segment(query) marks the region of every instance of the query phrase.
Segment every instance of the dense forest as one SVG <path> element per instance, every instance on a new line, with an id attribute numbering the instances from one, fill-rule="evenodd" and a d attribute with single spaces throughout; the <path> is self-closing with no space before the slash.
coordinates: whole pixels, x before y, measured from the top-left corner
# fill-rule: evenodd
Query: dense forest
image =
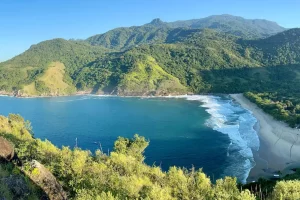
<path id="1" fill-rule="evenodd" d="M 300 198 L 299 188 L 300 182 L 295 180 L 299 175 L 299 173 L 289 176 L 278 182 L 261 180 L 258 184 L 240 185 L 236 182 L 236 178 L 227 177 L 220 179 L 214 183 L 200 170 L 172 167 L 166 172 L 162 171 L 160 167 L 156 166 L 149 166 L 144 163 L 144 157 L 143 153 L 149 142 L 143 137 L 136 135 L 131 139 L 119 137 L 115 143 L 113 151 L 108 154 L 104 153 L 101 148 L 92 154 L 91 152 L 77 148 L 64 147 L 58 148 L 49 142 L 33 138 L 30 122 L 26 121 L 19 115 L 10 114 L 8 117 L 0 116 L 0 136 L 11 142 L 14 146 L 17 157 L 12 163 L 0 164 L 0 182 L 8 177 L 12 174 L 14 178 L 19 177 L 20 180 L 26 180 L 23 185 L 24 190 L 28 191 L 28 195 L 22 194 L 17 194 L 8 187 L 9 182 L 3 182 L 0 186 L 0 198 L 23 199 L 39 199 L 45 195 L 39 188 L 45 189 L 46 195 L 51 195 L 50 191 L 51 185 L 40 178 L 49 170 L 57 179 L 65 192 L 55 193 L 56 199 L 63 199 L 65 198 L 82 200 L 91 199 L 107 200 L 128 199 L 151 199 L 160 200 L 193 199 L 197 200 L 202 199 L 216 199 L 255 200 L 256 198 L 273 199 L 296 199 Z M 60 194 L 63 198 L 57 198 Z"/>
<path id="2" fill-rule="evenodd" d="M 235 77 L 235 72 L 223 71 L 229 69 L 240 69 L 237 74 L 244 70 L 255 67 L 297 64 L 299 60 L 297 56 L 299 40 L 295 40 L 299 34 L 297 29 L 281 32 L 286 30 L 273 22 L 262 20 L 250 20 L 228 15 L 219 15 L 196 20 L 179 21 L 169 23 L 156 19 L 146 25 L 114 29 L 103 34 L 93 36 L 85 40 L 72 40 L 56 39 L 42 42 L 32 46 L 22 54 L 0 64 L 0 93 L 16 94 L 22 96 L 68 95 L 80 91 L 126 95 L 157 95 L 212 92 L 228 92 L 228 86 L 237 80 L 244 82 L 243 77 Z M 219 79 L 224 74 L 229 74 L 223 87 L 218 86 Z M 229 92 L 244 91 L 245 87 L 237 88 Z M 246 78 L 245 84 L 251 81 Z M 265 37 L 280 33 L 272 37 Z"/>
<path id="3" fill-rule="evenodd" d="M 156 95 L 216 92 L 220 93 L 237 92 L 245 92 L 251 90 L 263 90 L 277 83 L 277 79 L 287 79 L 291 77 L 297 80 L 297 75 L 299 59 L 299 41 L 300 29 L 292 29 L 264 39 L 254 40 L 248 40 L 229 34 L 207 29 L 175 28 L 167 32 L 167 40 L 163 43 L 143 44 L 121 51 L 106 48 L 102 46 L 89 44 L 85 41 L 80 41 L 57 39 L 46 41 L 33 46 L 26 52 L 10 60 L 0 64 L 0 90 L 9 93 L 17 92 L 24 96 L 47 95 L 64 95 L 71 94 L 77 91 L 87 91 L 95 93 L 104 93 L 124 95 Z M 62 63 L 65 67 L 56 67 Z M 55 66 L 55 69 L 48 69 Z"/>
<path id="4" fill-rule="evenodd" d="M 273 22 L 265 20 L 251 20 L 240 17 L 229 15 L 216 15 L 200 19 L 186 20 L 171 22 L 164 22 L 159 19 L 154 19 L 149 23 L 142 26 L 134 26 L 127 28 L 117 28 L 102 34 L 100 34 L 90 37 L 86 40 L 93 45 L 99 45 L 107 48 L 122 49 L 122 50 L 127 49 L 133 46 L 148 43 L 163 43 L 172 41 L 168 33 L 177 28 L 194 29 L 203 29 L 207 28 L 216 30 L 216 31 L 230 34 L 248 39 L 255 39 L 264 38 L 286 30 L 286 29 Z"/>
<path id="5" fill-rule="evenodd" d="M 256 104 L 266 112 L 268 113 L 277 119 L 285 122 L 294 128 L 300 128 L 300 98 L 299 94 L 292 93 L 286 92 L 274 92 L 254 93 L 248 92 L 244 94 L 249 100 Z"/>

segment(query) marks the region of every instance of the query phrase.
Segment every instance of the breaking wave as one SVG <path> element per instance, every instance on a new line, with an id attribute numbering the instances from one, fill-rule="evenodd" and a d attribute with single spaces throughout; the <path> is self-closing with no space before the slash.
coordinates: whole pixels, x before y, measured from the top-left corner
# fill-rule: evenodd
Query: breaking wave
<path id="1" fill-rule="evenodd" d="M 257 122 L 256 118 L 252 114 L 251 112 L 243 108 L 237 103 L 233 102 L 231 98 L 224 96 L 224 97 L 200 95 L 196 95 L 194 96 L 181 96 L 189 100 L 196 100 L 202 102 L 202 105 L 210 115 L 210 118 L 206 121 L 206 125 L 217 131 L 228 135 L 230 142 L 228 146 L 227 159 L 230 164 L 227 168 L 223 170 L 223 175 L 230 176 L 236 176 L 240 182 L 245 183 L 250 171 L 255 165 L 252 150 L 258 151 L 259 147 L 259 139 L 254 127 Z"/>

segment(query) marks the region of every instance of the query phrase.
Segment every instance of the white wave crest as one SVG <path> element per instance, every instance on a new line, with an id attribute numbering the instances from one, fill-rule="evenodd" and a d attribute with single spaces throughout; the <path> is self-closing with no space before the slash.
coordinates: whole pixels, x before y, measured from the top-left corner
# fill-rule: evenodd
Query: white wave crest
<path id="1" fill-rule="evenodd" d="M 227 134 L 230 139 L 230 143 L 228 147 L 227 157 L 230 161 L 231 165 L 226 169 L 224 169 L 224 174 L 236 176 L 242 183 L 245 183 L 251 169 L 255 164 L 252 151 L 253 150 L 257 151 L 259 148 L 259 139 L 254 127 L 257 122 L 256 118 L 252 114 L 251 112 L 243 108 L 239 105 L 233 102 L 230 98 L 226 97 L 222 97 L 205 95 L 195 95 L 193 96 L 178 96 L 175 98 L 185 98 L 188 100 L 196 101 L 195 100 L 202 102 L 202 107 L 204 107 L 211 117 L 206 121 L 206 125 L 217 131 L 222 133 Z"/>

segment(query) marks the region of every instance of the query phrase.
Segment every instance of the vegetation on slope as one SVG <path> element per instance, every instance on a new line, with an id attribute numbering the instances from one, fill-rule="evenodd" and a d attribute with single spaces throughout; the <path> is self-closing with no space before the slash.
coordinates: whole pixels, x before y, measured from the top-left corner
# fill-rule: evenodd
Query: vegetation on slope
<path id="1" fill-rule="evenodd" d="M 131 52 L 127 52 L 123 54 L 117 53 L 111 54 L 104 58 L 100 58 L 82 69 L 78 73 L 76 79 L 74 82 L 79 90 L 87 90 L 91 88 L 94 93 L 108 93 L 122 95 L 163 95 L 172 93 L 175 94 L 182 94 L 188 90 L 183 86 L 181 84 L 177 78 L 165 72 L 159 65 L 153 57 L 144 54 Z"/>
<path id="2" fill-rule="evenodd" d="M 119 50 L 125 50 L 136 45 L 147 44 L 155 44 L 168 42 L 170 33 L 174 28 L 197 29 L 203 29 L 207 28 L 215 30 L 219 32 L 226 33 L 249 39 L 254 39 L 267 37 L 283 31 L 286 29 L 273 22 L 265 20 L 250 20 L 239 17 L 228 15 L 214 15 L 206 18 L 182 21 L 170 22 L 171 23 L 164 22 L 159 19 L 155 19 L 149 23 L 141 26 L 136 26 L 125 28 L 120 28 L 114 29 L 103 34 L 99 34 L 88 38 L 86 41 L 91 44 Z"/>
<path id="3" fill-rule="evenodd" d="M 276 66 L 292 66 L 300 63 L 299 57 L 300 53 L 298 38 L 300 34 L 299 29 L 292 29 L 266 39 L 256 40 L 245 40 L 232 35 L 207 29 L 173 28 L 167 28 L 164 35 L 164 40 L 155 41 L 151 44 L 144 44 L 119 52 L 108 50 L 103 47 L 90 45 L 82 41 L 68 41 L 59 39 L 43 42 L 32 47 L 27 51 L 11 60 L 0 64 L 0 91 L 20 93 L 24 95 L 61 95 L 73 93 L 82 90 L 97 93 L 103 93 L 127 95 L 143 95 L 182 94 L 189 92 L 197 93 L 216 92 L 224 93 L 233 92 L 244 92 L 271 85 L 277 85 L 273 75 L 279 67 L 269 68 Z M 61 74 L 50 81 L 40 81 L 51 72 L 49 65 L 54 62 L 61 62 L 65 67 L 62 78 Z M 160 30 L 164 29 L 165 23 L 156 20 L 144 27 L 155 27 Z M 280 70 L 285 74 L 298 71 L 292 67 L 285 67 Z M 248 68 L 269 67 L 267 69 L 254 70 L 250 72 Z M 271 77 L 261 81 L 252 86 L 253 81 L 267 77 Z M 124 42 L 120 34 L 117 39 Z M 67 90 L 63 85 L 62 83 L 68 84 Z M 256 73 L 262 74 L 257 79 Z M 241 85 L 235 84 L 235 80 Z M 142 31 L 141 35 L 146 34 Z"/>
<path id="4" fill-rule="evenodd" d="M 181 94 L 187 91 L 185 87 L 181 85 L 178 79 L 171 75 L 165 72 L 158 64 L 153 57 L 148 56 L 140 55 L 141 59 L 136 62 L 132 68 L 124 77 L 121 81 L 118 87 L 118 93 L 122 95 L 130 94 L 141 95 L 158 95 L 156 94 L 162 95 L 175 94 L 177 93 Z"/>
<path id="5" fill-rule="evenodd" d="M 300 47 L 300 31 L 299 27 L 294 29 L 291 29 L 281 33 L 275 35 L 265 39 L 254 40 L 244 41 L 241 42 L 242 44 L 247 46 L 249 51 L 249 57 L 253 57 L 255 59 L 259 59 L 266 66 L 275 66 L 289 64 L 298 64 L 300 60 L 300 53 L 299 55 Z"/>
<path id="6" fill-rule="evenodd" d="M 2 63 L 0 63 L 0 91 L 16 91 L 22 89 L 26 85 L 28 85 L 36 81 L 39 77 L 43 75 L 48 68 L 49 65 L 53 62 L 60 62 L 64 64 L 66 72 L 64 76 L 64 81 L 71 86 L 73 77 L 77 69 L 89 63 L 102 55 L 105 51 L 108 51 L 101 47 L 93 47 L 89 45 L 82 42 L 73 41 L 69 41 L 61 39 L 56 39 L 43 42 L 36 45 L 31 46 L 30 49 L 10 60 Z"/>
<path id="7" fill-rule="evenodd" d="M 261 47 L 264 42 L 267 44 L 275 36 L 256 42 L 245 40 L 241 40 L 237 37 L 209 30 L 203 30 L 175 29 L 170 33 L 169 44 L 161 44 L 143 45 L 131 49 L 116 56 L 107 55 L 106 59 L 96 61 L 97 68 L 94 63 L 93 68 L 89 69 L 98 70 L 109 67 L 109 75 L 113 74 L 118 81 L 114 82 L 114 86 L 118 85 L 126 75 L 136 64 L 136 59 L 140 62 L 146 63 L 149 56 L 153 57 L 158 65 L 167 73 L 179 79 L 181 84 L 187 87 L 190 92 L 199 93 L 213 92 L 222 93 L 227 93 L 253 91 L 273 91 L 279 88 L 284 89 L 295 90 L 299 84 L 298 77 L 299 70 L 298 65 L 292 65 L 292 63 L 300 63 L 297 57 L 288 60 L 283 56 L 278 56 L 281 49 L 288 44 L 295 47 L 300 46 L 299 41 L 294 39 L 294 30 L 290 30 L 280 34 L 290 38 L 273 46 L 272 53 L 273 57 L 269 57 L 270 51 L 266 48 Z M 295 48 L 291 48 L 286 51 L 286 54 L 293 54 L 300 55 L 299 49 Z M 116 74 L 115 70 L 117 67 L 121 69 Z M 294 84 L 289 84 L 288 81 L 293 81 Z M 88 77 L 92 77 L 91 72 Z M 140 87 L 136 87 L 137 92 Z M 84 80 L 88 81 L 87 76 Z M 280 63 L 283 65 L 274 65 Z M 88 70 L 88 66 L 85 70 Z"/>
<path id="8" fill-rule="evenodd" d="M 58 62 L 54 62 L 49 65 L 49 66 L 41 76 L 37 77 L 37 80 L 36 80 L 32 83 L 23 87 L 22 94 L 23 96 L 28 95 L 28 96 L 41 95 L 49 95 L 49 94 L 53 96 L 65 95 L 74 93 L 76 90 L 74 86 L 67 84 L 69 83 L 64 82 L 65 67 L 63 63 Z"/>
<path id="9" fill-rule="evenodd" d="M 136 45 L 145 44 L 160 43 L 164 43 L 167 37 L 169 30 L 169 28 L 162 23 L 158 22 L 154 20 L 152 23 L 147 24 L 143 26 L 136 26 L 125 28 L 120 28 L 114 29 L 103 34 L 96 35 L 89 38 L 86 41 L 92 45 L 97 46 L 102 46 L 110 49 L 125 50 Z"/>
<path id="10" fill-rule="evenodd" d="M 215 15 L 200 19 L 189 20 L 183 21 L 179 21 L 168 23 L 170 27 L 181 27 L 202 28 L 200 29 L 207 28 L 216 30 L 220 32 L 227 33 L 245 38 L 252 39 L 262 38 L 270 36 L 276 34 L 285 30 L 285 28 L 281 27 L 277 23 L 265 20 L 257 19 L 251 20 L 253 19 L 245 19 L 241 17 L 226 14 L 222 15 Z"/>
<path id="11" fill-rule="evenodd" d="M 254 48 L 250 45 L 250 41 L 243 41 L 233 36 L 219 33 L 209 30 L 204 30 L 191 33 L 179 43 L 174 44 L 146 45 L 132 49 L 133 52 L 142 52 L 155 58 L 162 68 L 171 75 L 178 77 L 181 83 L 189 87 L 192 92 L 197 93 L 213 92 L 222 93 L 227 93 L 252 91 L 275 90 L 279 88 L 283 89 L 296 90 L 299 83 L 299 65 L 291 65 L 291 63 L 299 63 L 298 59 L 288 60 L 284 59 L 280 56 L 273 56 L 272 60 L 268 60 L 266 55 L 270 53 L 263 49 Z M 300 51 L 295 48 L 286 51 L 292 54 L 300 55 Z M 292 46 L 300 45 L 298 41 L 291 38 L 289 44 Z M 280 44 L 273 47 L 274 52 L 279 51 L 284 45 Z M 283 35 L 293 35 L 293 30 L 289 30 Z M 277 63 L 282 63 L 282 65 L 274 65 Z M 265 39 L 266 43 L 271 39 Z M 288 84 L 292 81 L 295 84 Z"/>
<path id="12" fill-rule="evenodd" d="M 209 92 L 222 93 L 243 93 L 248 91 L 257 92 L 274 92 L 279 91 L 281 92 L 286 91 L 286 93 L 297 93 L 299 92 L 298 88 L 300 87 L 300 78 L 299 74 L 300 70 L 300 65 L 288 65 L 286 66 L 274 66 L 270 67 L 248 68 L 235 69 L 213 70 L 207 70 L 200 73 L 205 83 L 209 84 L 210 88 Z"/>
<path id="13" fill-rule="evenodd" d="M 245 95 L 249 100 L 256 104 L 266 112 L 268 113 L 277 119 L 284 122 L 288 123 L 291 127 L 295 127 L 299 128 L 300 126 L 300 96 L 298 92 L 298 94 L 292 93 L 280 93 L 276 92 L 270 93 L 266 92 L 262 93 L 254 93 L 249 92 L 245 93 Z"/>

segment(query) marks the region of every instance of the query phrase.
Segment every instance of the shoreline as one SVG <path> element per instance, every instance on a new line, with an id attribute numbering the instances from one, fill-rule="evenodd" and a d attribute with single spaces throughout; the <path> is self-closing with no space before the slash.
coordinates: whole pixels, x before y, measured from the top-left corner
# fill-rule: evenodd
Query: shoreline
<path id="1" fill-rule="evenodd" d="M 254 158 L 256 164 L 251 170 L 248 177 L 247 182 L 257 181 L 259 177 L 271 178 L 275 178 L 274 174 L 275 175 L 279 174 L 279 170 L 283 176 L 287 174 L 292 173 L 291 170 L 292 169 L 300 166 L 300 131 L 289 127 L 288 125 L 282 122 L 276 120 L 271 116 L 266 113 L 256 105 L 248 100 L 243 94 L 231 94 L 230 96 L 244 108 L 250 111 L 257 118 L 257 123 L 254 128 L 257 132 L 260 142 L 260 146 L 258 151 L 252 150 Z"/>
<path id="2" fill-rule="evenodd" d="M 25 95 L 16 95 L 12 93 L 5 93 L 0 91 L 0 96 L 8 97 L 21 98 L 49 98 L 64 97 L 83 96 L 98 96 L 117 97 L 142 97 L 146 98 L 167 97 L 176 97 L 180 96 L 197 95 L 207 95 L 205 94 L 191 94 L 193 93 L 185 94 L 177 94 L 159 95 L 122 95 L 106 93 L 101 94 L 86 92 L 77 92 L 73 94 L 61 95 L 33 95 L 29 96 Z M 210 94 L 213 95 L 219 95 L 217 94 Z"/>
<path id="3" fill-rule="evenodd" d="M 63 97 L 80 96 L 88 95 L 92 95 L 93 94 L 87 91 L 77 91 L 76 93 L 64 95 L 19 95 L 15 92 L 10 92 L 0 91 L 0 96 L 12 97 L 17 98 L 42 98 Z"/>
<path id="4" fill-rule="evenodd" d="M 256 164 L 250 171 L 247 178 L 247 182 L 251 182 L 256 181 L 260 178 L 275 178 L 273 174 L 278 174 L 278 170 L 284 175 L 290 173 L 292 168 L 300 167 L 300 131 L 291 128 L 286 124 L 276 120 L 271 116 L 262 111 L 258 106 L 251 102 L 241 94 L 228 94 L 232 99 L 238 103 L 245 109 L 250 111 L 257 120 L 257 122 L 253 127 L 258 134 L 260 145 L 258 151 L 252 149 L 253 157 Z M 94 94 L 82 92 L 77 92 L 76 94 L 61 96 L 36 96 L 26 97 L 0 94 L 0 96 L 5 96 L 19 98 L 52 98 L 61 97 L 84 96 L 116 97 L 121 97 L 128 98 L 132 97 L 143 98 L 174 98 L 178 97 L 183 98 L 190 96 L 198 96 L 194 94 L 175 95 L 169 94 L 170 95 L 152 96 L 132 96 L 104 94 Z M 225 94 L 197 94 L 201 96 L 204 95 L 220 96 Z M 299 141 L 297 139 L 299 135 Z"/>

